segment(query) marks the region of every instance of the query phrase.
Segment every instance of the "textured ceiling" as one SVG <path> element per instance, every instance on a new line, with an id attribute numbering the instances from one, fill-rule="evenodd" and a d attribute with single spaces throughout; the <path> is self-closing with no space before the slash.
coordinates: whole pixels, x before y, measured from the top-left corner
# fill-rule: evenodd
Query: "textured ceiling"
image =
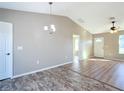
<path id="1" fill-rule="evenodd" d="M 109 29 L 111 25 L 109 18 L 111 17 L 115 17 L 117 22 L 117 26 L 120 26 L 120 30 L 123 30 L 124 28 L 124 3 L 122 2 L 119 3 L 115 2 L 116 3 L 108 2 L 76 2 L 55 2 L 53 5 L 53 13 L 57 15 L 62 15 L 70 17 L 71 19 L 86 29 L 93 34 L 105 32 L 109 31 Z M 2 3 L 1 1 L 0 6 L 0 8 L 4 8 L 17 10 L 28 11 L 42 13 L 49 13 L 49 6 L 47 2 L 32 2 L 18 3 L 10 2 L 12 3 L 6 2 L 8 3 Z"/>

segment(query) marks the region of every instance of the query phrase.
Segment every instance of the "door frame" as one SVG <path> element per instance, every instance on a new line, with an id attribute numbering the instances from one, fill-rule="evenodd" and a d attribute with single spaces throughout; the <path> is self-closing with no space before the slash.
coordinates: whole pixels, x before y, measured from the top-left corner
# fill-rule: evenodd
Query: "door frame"
<path id="1" fill-rule="evenodd" d="M 12 78 L 14 73 L 13 71 L 14 67 L 13 54 L 13 43 L 14 45 L 13 40 L 13 25 L 14 24 L 10 23 L 12 25 L 11 36 L 11 69 L 10 67 L 11 71 L 10 78 Z"/>
<path id="2" fill-rule="evenodd" d="M 93 49 L 94 53 L 94 57 L 96 57 L 98 56 L 95 56 L 95 40 L 99 38 L 102 38 L 103 42 L 103 57 L 98 57 L 99 58 L 104 58 L 104 53 L 105 55 L 104 50 L 104 37 L 94 37 L 94 43 L 93 47 L 94 47 Z"/>
<path id="3" fill-rule="evenodd" d="M 78 46 L 79 50 L 80 49 L 80 35 L 76 34 L 73 34 L 73 61 L 75 58 L 74 59 L 75 55 L 75 48 L 74 50 L 75 46 L 74 43 L 75 45 L 75 38 L 78 38 L 79 39 Z M 80 60 L 79 52 L 80 51 L 78 51 L 77 55 Z"/>
<path id="4" fill-rule="evenodd" d="M 10 44 L 10 52 L 11 50 L 10 54 L 10 58 L 9 58 L 10 60 L 9 64 L 10 62 L 9 66 L 10 64 L 9 69 L 10 71 L 8 73 L 8 78 L 12 78 L 11 79 L 13 78 L 13 73 L 14 75 L 13 71 L 14 67 L 13 69 L 14 64 L 13 59 L 13 24 L 9 22 L 1 21 L 0 22 L 1 23 L 10 24 L 12 29 L 11 28 L 10 36 L 11 34 L 10 41 L 8 42 L 12 42 Z"/>

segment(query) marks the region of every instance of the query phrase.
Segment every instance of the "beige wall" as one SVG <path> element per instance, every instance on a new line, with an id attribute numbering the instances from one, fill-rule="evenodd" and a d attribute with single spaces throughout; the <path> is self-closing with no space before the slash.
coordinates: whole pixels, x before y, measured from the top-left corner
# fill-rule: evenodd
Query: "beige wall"
<path id="1" fill-rule="evenodd" d="M 93 35 L 94 38 L 99 37 L 104 37 L 104 57 L 110 59 L 119 59 L 124 60 L 124 55 L 123 54 L 119 54 L 119 35 L 124 35 L 124 31 L 121 31 L 115 34 L 106 33 L 98 34 Z"/>
<path id="2" fill-rule="evenodd" d="M 52 66 L 69 62 L 73 60 L 73 37 L 72 39 L 73 34 L 79 34 L 81 38 L 80 41 L 80 59 L 83 59 L 90 56 L 91 55 L 92 45 L 92 35 L 86 31 L 81 27 L 68 18 L 63 16 L 52 16 L 50 19 L 52 19 L 52 21 L 56 26 L 57 31 L 53 34 L 52 35 L 47 32 L 49 31 L 44 31 L 43 28 L 43 26 L 50 24 L 49 18 L 49 16 L 45 14 L 42 14 L 27 12 L 18 11 L 5 9 L 0 9 L 0 21 L 9 22 L 13 24 L 13 34 L 14 38 L 13 42 L 14 48 L 13 47 L 14 53 L 14 75 L 18 75 L 29 72 L 33 71 Z M 23 46 L 23 50 L 22 51 L 18 51 L 17 48 L 19 46 Z M 40 62 L 41 63 L 37 64 L 36 60 L 37 62 L 38 59 Z"/>

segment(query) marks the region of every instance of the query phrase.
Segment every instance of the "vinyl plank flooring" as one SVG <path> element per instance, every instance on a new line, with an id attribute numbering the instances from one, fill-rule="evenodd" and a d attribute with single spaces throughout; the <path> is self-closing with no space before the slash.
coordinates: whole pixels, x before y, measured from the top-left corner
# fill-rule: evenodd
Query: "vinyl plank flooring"
<path id="1" fill-rule="evenodd" d="M 101 59 L 90 59 L 86 61 L 79 61 L 68 64 L 54 68 L 47 70 L 24 76 L 17 78 L 13 79 L 9 79 L 1 81 L 0 82 L 0 90 L 3 91 L 115 91 L 124 90 L 124 78 L 123 80 L 124 74 L 122 74 L 124 71 L 124 64 L 123 62 L 121 63 L 113 61 Z"/>
<path id="2" fill-rule="evenodd" d="M 124 77 L 123 79 L 124 75 L 123 73 L 124 71 L 124 62 L 120 62 L 108 60 L 102 59 L 97 59 L 93 58 L 95 59 L 90 59 L 84 62 L 85 61 L 81 61 L 78 63 L 78 62 L 70 64 L 69 66 L 68 64 L 68 69 L 72 69 L 71 70 L 76 72 L 82 75 L 85 75 L 89 77 L 100 81 L 106 83 L 110 85 L 121 89 L 124 90 Z M 80 67 L 78 68 L 73 66 L 77 66 L 77 64 L 79 64 L 81 65 L 77 67 Z"/>

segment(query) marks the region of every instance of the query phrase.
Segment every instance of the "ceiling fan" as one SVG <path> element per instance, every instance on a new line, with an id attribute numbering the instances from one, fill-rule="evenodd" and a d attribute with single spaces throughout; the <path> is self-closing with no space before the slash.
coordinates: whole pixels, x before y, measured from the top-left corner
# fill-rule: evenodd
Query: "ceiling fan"
<path id="1" fill-rule="evenodd" d="M 115 23 L 118 21 L 115 21 L 115 17 L 110 17 L 111 23 L 112 23 L 112 27 L 110 27 L 110 33 L 112 33 L 113 34 L 118 32 L 119 31 L 119 27 L 115 26 Z"/>
<path id="2" fill-rule="evenodd" d="M 118 32 L 118 28 L 116 27 L 115 26 L 115 21 L 112 21 L 112 27 L 109 29 L 111 30 L 110 33 L 113 33 L 111 34 L 116 33 Z"/>

